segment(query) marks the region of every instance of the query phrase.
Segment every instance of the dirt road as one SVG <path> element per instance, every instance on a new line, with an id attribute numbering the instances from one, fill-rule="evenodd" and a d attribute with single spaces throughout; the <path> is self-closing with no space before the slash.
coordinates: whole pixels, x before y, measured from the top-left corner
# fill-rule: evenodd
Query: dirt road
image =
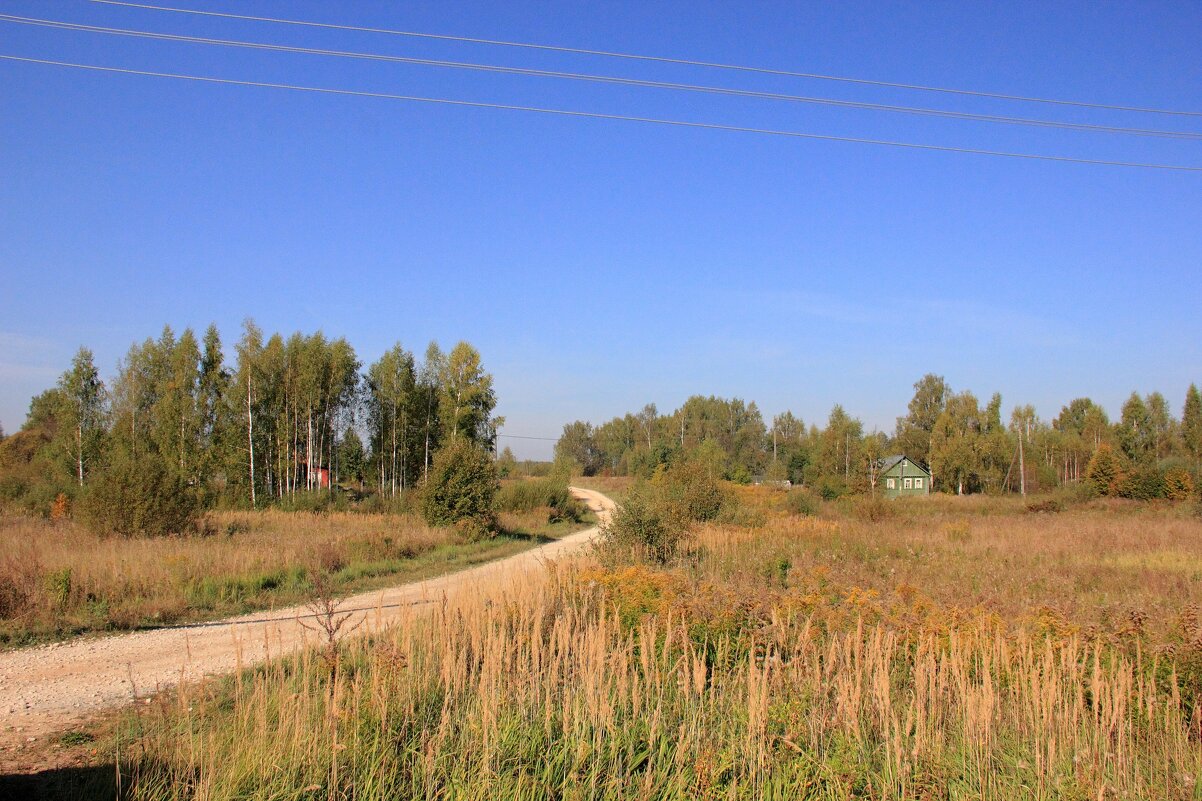
<path id="1" fill-rule="evenodd" d="M 122 705 L 184 681 L 233 672 L 239 668 L 295 649 L 316 635 L 301 622 L 313 623 L 309 607 L 297 606 L 187 627 L 168 628 L 102 638 L 72 641 L 0 654 L 0 749 L 63 730 L 100 711 Z M 541 568 L 546 561 L 568 555 L 593 539 L 599 530 L 594 527 L 513 556 L 440 577 L 345 598 L 340 609 L 356 609 L 346 626 L 364 620 L 370 630 L 465 590 L 505 584 Z M 604 520 L 614 505 L 607 497 L 595 491 L 573 488 L 572 492 Z"/>

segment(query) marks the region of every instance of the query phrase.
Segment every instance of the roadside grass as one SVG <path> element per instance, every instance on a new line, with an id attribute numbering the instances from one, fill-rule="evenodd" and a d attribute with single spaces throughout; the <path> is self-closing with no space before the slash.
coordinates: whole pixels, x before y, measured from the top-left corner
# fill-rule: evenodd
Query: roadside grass
<path id="1" fill-rule="evenodd" d="M 211 513 L 206 520 L 207 536 L 142 539 L 101 538 L 72 523 L 20 517 L 0 517 L 0 649 L 102 631 L 129 630 L 216 618 L 302 602 L 312 594 L 315 570 L 330 574 L 332 588 L 341 595 L 431 577 L 513 554 L 591 524 L 593 518 L 549 523 L 550 510 L 536 507 L 526 512 L 500 514 L 501 534 L 479 542 L 462 542 L 452 530 L 431 528 L 414 515 L 262 511 Z"/>
<path id="2" fill-rule="evenodd" d="M 772 513 L 757 527 L 708 524 L 696 530 L 681 557 L 667 564 L 576 562 L 551 567 L 544 579 L 426 609 L 386 630 L 344 641 L 334 662 L 311 649 L 222 680 L 186 687 L 126 713 L 120 741 L 104 745 L 130 799 L 349 798 L 1012 799 L 1195 799 L 1202 795 L 1202 625 L 1198 582 L 1175 565 L 1202 552 L 1202 524 L 1163 506 L 1124 508 L 1121 516 L 1087 504 L 1052 515 L 992 511 L 974 516 L 951 503 L 875 521 L 857 514 L 814 518 Z"/>

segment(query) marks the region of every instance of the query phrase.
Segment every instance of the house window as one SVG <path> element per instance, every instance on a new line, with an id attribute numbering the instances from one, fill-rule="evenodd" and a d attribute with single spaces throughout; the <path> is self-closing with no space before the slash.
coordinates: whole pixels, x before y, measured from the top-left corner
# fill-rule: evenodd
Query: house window
<path id="1" fill-rule="evenodd" d="M 913 479 L 908 477 L 903 479 L 904 489 L 913 489 Z"/>
<path id="2" fill-rule="evenodd" d="M 923 478 L 917 476 L 914 480 L 914 489 L 923 489 Z"/>
<path id="3" fill-rule="evenodd" d="M 895 479 L 891 477 L 886 479 L 886 488 L 891 490 L 896 488 Z"/>

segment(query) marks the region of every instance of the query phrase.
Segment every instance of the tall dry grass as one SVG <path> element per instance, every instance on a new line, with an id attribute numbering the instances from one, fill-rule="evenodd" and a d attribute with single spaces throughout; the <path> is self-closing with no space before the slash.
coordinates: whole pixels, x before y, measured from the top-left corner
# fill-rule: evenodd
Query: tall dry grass
<path id="1" fill-rule="evenodd" d="M 810 616 L 781 617 L 744 644 L 731 636 L 699 641 L 683 620 L 650 614 L 631 626 L 587 579 L 565 578 L 435 612 L 344 648 L 343 668 L 336 676 L 310 651 L 219 686 L 190 689 L 142 717 L 137 760 L 126 766 L 126 791 L 137 799 L 200 798 L 703 798 L 1193 798 L 1201 765 L 1197 715 L 1189 710 L 1171 670 L 1078 639 L 1009 634 L 985 616 L 947 633 L 904 637 L 887 626 L 862 624 L 833 632 Z"/>
<path id="2" fill-rule="evenodd" d="M 835 598 L 857 588 L 887 600 L 917 595 L 946 610 L 986 610 L 1011 620 L 1035 616 L 1060 619 L 1081 630 L 1121 630 L 1140 620 L 1139 626 L 1170 637 L 1202 604 L 1202 520 L 1178 515 L 1170 508 L 1146 507 L 1142 514 L 1115 515 L 1107 510 L 1089 508 L 1052 515 L 1024 514 L 962 515 L 953 513 L 919 517 L 900 515 L 876 523 L 855 518 L 819 519 L 776 516 L 760 529 L 708 525 L 695 533 L 693 562 L 686 571 L 696 578 L 711 577 L 750 590 L 769 582 L 799 593 Z"/>
<path id="3" fill-rule="evenodd" d="M 330 574 L 333 587 L 339 591 L 365 589 L 381 583 L 417 579 L 490 558 L 504 556 L 535 544 L 540 535 L 561 533 L 564 526 L 548 527 L 544 509 L 525 515 L 504 515 L 502 523 L 510 534 L 479 543 L 461 543 L 451 530 L 431 528 L 414 515 L 286 512 L 272 510 L 256 512 L 219 512 L 205 518 L 206 536 L 128 539 L 100 537 L 71 522 L 0 516 L 0 643 L 16 644 L 92 630 L 126 629 L 242 612 L 300 601 L 310 594 L 314 570 Z"/>
<path id="4" fill-rule="evenodd" d="M 762 528 L 709 525 L 697 530 L 689 552 L 675 564 L 606 566 L 590 561 L 552 567 L 545 579 L 462 598 L 405 619 L 394 628 L 342 643 L 338 661 L 312 649 L 231 679 L 187 688 L 139 710 L 116 753 L 125 796 L 135 799 L 333 798 L 562 799 L 1197 799 L 1202 793 L 1202 625 L 1193 566 L 1202 554 L 1199 524 L 1157 506 L 1115 515 L 1096 507 L 1038 516 L 1019 509 L 964 515 L 953 506 L 874 521 L 857 515 L 830 520 L 772 515 Z"/>

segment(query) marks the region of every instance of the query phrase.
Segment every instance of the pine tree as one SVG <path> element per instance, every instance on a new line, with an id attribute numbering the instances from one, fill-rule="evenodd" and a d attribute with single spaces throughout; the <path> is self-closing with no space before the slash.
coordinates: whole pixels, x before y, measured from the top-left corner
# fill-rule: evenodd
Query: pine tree
<path id="1" fill-rule="evenodd" d="M 1088 465 L 1086 472 L 1086 481 L 1098 495 L 1109 496 L 1117 494 L 1119 485 L 1123 477 L 1121 463 L 1119 457 L 1108 444 L 1103 443 L 1096 450 Z"/>
<path id="2" fill-rule="evenodd" d="M 1186 395 L 1181 423 L 1182 435 L 1186 449 L 1193 459 L 1198 470 L 1202 474 L 1202 394 L 1195 384 L 1191 384 Z"/>

